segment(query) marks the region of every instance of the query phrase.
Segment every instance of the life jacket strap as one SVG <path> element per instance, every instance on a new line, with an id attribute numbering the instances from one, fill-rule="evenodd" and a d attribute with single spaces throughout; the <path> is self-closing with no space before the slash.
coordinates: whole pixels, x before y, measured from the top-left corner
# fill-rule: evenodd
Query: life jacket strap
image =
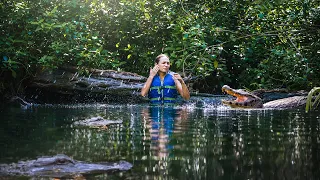
<path id="1" fill-rule="evenodd" d="M 154 86 L 150 88 L 150 90 L 157 89 L 176 89 L 176 87 L 174 86 Z"/>
<path id="2" fill-rule="evenodd" d="M 150 88 L 150 92 L 152 90 L 157 90 L 159 95 L 161 93 L 161 89 L 176 89 L 176 87 L 174 86 L 154 86 Z"/>
<path id="3" fill-rule="evenodd" d="M 175 98 L 174 98 L 164 97 L 163 100 L 170 100 L 173 101 L 177 99 Z M 151 101 L 155 101 L 159 100 L 159 101 L 163 99 L 159 97 L 157 98 L 150 98 Z"/>

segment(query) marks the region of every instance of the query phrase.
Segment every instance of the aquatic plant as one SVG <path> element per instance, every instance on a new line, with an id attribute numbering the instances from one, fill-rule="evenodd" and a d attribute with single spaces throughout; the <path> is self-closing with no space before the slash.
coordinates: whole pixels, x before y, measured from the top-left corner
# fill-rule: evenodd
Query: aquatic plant
<path id="1" fill-rule="evenodd" d="M 320 87 L 314 87 L 308 94 L 306 106 L 306 112 L 310 112 L 308 111 L 316 108 L 317 108 L 317 107 L 320 103 Z"/>

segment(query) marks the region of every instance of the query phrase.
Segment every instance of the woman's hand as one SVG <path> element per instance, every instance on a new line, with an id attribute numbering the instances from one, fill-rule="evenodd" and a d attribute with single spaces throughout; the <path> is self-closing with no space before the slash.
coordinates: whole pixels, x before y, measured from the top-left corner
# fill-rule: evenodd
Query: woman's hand
<path id="1" fill-rule="evenodd" d="M 173 74 L 173 78 L 177 80 L 181 83 L 184 82 L 181 76 L 179 75 L 181 74 L 175 73 Z"/>
<path id="2" fill-rule="evenodd" d="M 150 69 L 149 76 L 152 77 L 153 77 L 157 74 L 159 70 L 159 66 L 157 65 L 155 65 L 151 70 L 151 66 Z"/>

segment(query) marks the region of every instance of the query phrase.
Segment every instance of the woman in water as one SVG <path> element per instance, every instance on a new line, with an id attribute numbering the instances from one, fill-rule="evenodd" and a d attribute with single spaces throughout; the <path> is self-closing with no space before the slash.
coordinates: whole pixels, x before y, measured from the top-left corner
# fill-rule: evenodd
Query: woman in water
<path id="1" fill-rule="evenodd" d="M 170 65 L 169 57 L 163 54 L 160 55 L 155 58 L 155 66 L 152 68 L 150 68 L 149 76 L 141 91 L 141 95 L 144 96 L 148 95 L 151 104 L 175 104 L 178 93 L 186 100 L 190 99 L 190 94 L 188 89 L 185 83 L 182 78 L 178 73 L 174 73 L 169 71 Z"/>

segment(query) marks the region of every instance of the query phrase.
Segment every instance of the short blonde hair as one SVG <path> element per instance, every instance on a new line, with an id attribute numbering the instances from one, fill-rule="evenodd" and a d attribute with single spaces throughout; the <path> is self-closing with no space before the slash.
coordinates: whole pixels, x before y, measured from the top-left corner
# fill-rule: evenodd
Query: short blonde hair
<path id="1" fill-rule="evenodd" d="M 158 64 L 160 60 L 161 57 L 165 57 L 169 59 L 169 57 L 168 56 L 164 54 L 161 54 L 157 56 L 155 60 L 155 63 Z"/>

